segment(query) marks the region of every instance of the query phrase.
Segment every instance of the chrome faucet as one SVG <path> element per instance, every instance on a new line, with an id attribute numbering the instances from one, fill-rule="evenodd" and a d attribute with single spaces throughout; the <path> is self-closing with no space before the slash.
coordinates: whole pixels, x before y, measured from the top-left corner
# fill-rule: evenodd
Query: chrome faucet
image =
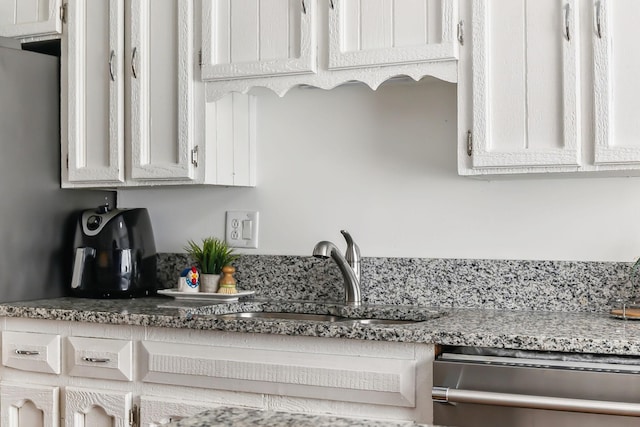
<path id="1" fill-rule="evenodd" d="M 344 278 L 345 298 L 346 303 L 352 305 L 359 305 L 361 302 L 360 277 L 360 253 L 359 248 L 347 231 L 341 229 L 341 233 L 344 237 L 347 243 L 347 247 L 344 257 L 334 243 L 327 241 L 322 241 L 316 244 L 313 250 L 313 257 L 326 258 L 331 257 L 337 264 Z"/>

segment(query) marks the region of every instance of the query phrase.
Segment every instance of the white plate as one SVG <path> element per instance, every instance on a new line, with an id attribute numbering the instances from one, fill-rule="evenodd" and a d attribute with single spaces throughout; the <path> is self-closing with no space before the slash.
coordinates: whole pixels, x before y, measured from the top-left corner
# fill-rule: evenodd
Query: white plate
<path id="1" fill-rule="evenodd" d="M 226 302 L 235 301 L 242 297 L 253 295 L 256 292 L 252 290 L 242 291 L 239 290 L 236 294 L 207 293 L 205 292 L 181 292 L 176 289 L 165 289 L 156 291 L 158 294 L 173 297 L 177 299 L 209 301 L 221 301 Z"/>

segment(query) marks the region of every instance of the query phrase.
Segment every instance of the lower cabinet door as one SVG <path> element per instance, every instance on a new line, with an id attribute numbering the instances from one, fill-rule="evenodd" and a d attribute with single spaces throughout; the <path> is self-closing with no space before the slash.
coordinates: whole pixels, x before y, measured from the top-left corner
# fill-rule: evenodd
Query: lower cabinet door
<path id="1" fill-rule="evenodd" d="M 158 427 L 168 425 L 168 424 L 200 413 L 218 406 L 211 403 L 187 401 L 174 399 L 170 399 L 165 397 L 145 396 L 141 396 L 140 401 L 140 405 L 141 427 Z"/>
<path id="2" fill-rule="evenodd" d="M 0 385 L 0 425 L 3 427 L 57 427 L 60 425 L 59 398 L 59 388 L 48 386 L 20 384 L 21 385 L 3 382 Z"/>
<path id="3" fill-rule="evenodd" d="M 65 392 L 65 423 L 66 427 L 122 427 L 129 426 L 129 418 L 132 402 L 132 396 L 131 392 L 125 392 L 66 387 Z"/>

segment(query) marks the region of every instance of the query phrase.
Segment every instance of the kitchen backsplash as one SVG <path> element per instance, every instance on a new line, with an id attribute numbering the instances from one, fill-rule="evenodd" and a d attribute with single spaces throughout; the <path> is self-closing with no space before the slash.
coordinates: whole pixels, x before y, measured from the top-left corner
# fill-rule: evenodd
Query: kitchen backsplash
<path id="1" fill-rule="evenodd" d="M 630 263 L 501 260 L 435 259 L 411 258 L 363 258 L 361 286 L 363 301 L 372 304 L 389 304 L 518 310 L 571 311 L 604 311 L 610 308 L 616 298 L 628 298 L 638 294 L 639 288 L 629 281 Z M 341 301 L 343 297 L 342 277 L 335 263 L 329 260 L 298 256 L 243 255 L 234 264 L 237 270 L 236 277 L 239 288 L 255 290 L 259 298 L 323 301 Z M 159 282 L 166 288 L 174 287 L 180 271 L 192 263 L 187 255 L 162 253 L 159 257 Z"/>

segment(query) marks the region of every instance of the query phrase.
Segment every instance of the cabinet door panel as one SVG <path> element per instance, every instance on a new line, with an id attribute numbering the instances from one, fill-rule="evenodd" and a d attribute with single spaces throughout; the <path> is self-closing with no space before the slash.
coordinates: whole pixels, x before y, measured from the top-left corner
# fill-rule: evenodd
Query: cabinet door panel
<path id="1" fill-rule="evenodd" d="M 33 37 L 54 36 L 62 33 L 62 23 L 60 17 L 60 12 L 61 0 L 0 0 L 0 37 L 7 37 L 22 38 Z"/>
<path id="2" fill-rule="evenodd" d="M 640 2 L 632 0 L 619 0 L 613 1 L 601 0 L 596 3 L 596 20 L 600 22 L 600 35 L 595 30 L 594 45 L 594 91 L 595 135 L 596 141 L 595 164 L 619 164 L 640 163 L 640 121 L 636 118 L 640 117 L 640 98 L 638 94 L 640 87 L 637 70 L 640 70 L 640 54 L 637 48 L 637 42 L 640 31 L 637 26 L 640 19 Z"/>
<path id="3" fill-rule="evenodd" d="M 59 400 L 59 388 L 46 386 L 24 384 L 20 385 L 3 382 L 0 385 L 0 406 L 1 410 L 0 425 L 7 427 L 58 427 L 60 423 Z"/>
<path id="4" fill-rule="evenodd" d="M 63 56 L 67 61 L 62 61 L 63 91 L 62 105 L 63 117 L 63 144 L 67 143 L 67 161 L 69 183 L 122 183 L 124 179 L 124 33 L 124 13 L 123 0 L 113 0 L 97 2 L 70 0 L 67 5 L 68 27 L 62 44 Z"/>
<path id="5" fill-rule="evenodd" d="M 129 425 L 129 411 L 131 408 L 131 392 L 120 392 L 97 390 L 99 391 L 73 387 L 65 387 L 65 415 L 66 427 L 124 427 Z"/>
<path id="6" fill-rule="evenodd" d="M 457 9 L 457 2 L 450 0 L 334 0 L 334 6 L 329 13 L 329 68 L 334 69 L 431 61 L 457 58 L 457 42 L 454 29 L 456 25 Z"/>
<path id="7" fill-rule="evenodd" d="M 194 166 L 191 159 L 194 129 L 193 26 L 193 0 L 131 0 L 131 25 L 130 46 L 131 67 L 129 71 L 131 86 L 131 178 L 135 180 L 153 180 L 194 179 Z"/>
<path id="8" fill-rule="evenodd" d="M 578 166 L 580 155 L 578 137 L 578 37 L 576 21 L 578 14 L 576 2 L 572 0 L 561 2 L 554 0 L 473 0 L 473 7 L 473 167 Z"/>
<path id="9" fill-rule="evenodd" d="M 315 1 L 309 0 L 206 0 L 202 1 L 202 19 L 203 25 L 202 76 L 203 80 L 222 80 L 283 74 L 298 74 L 315 72 L 316 67 L 314 15 Z"/>

